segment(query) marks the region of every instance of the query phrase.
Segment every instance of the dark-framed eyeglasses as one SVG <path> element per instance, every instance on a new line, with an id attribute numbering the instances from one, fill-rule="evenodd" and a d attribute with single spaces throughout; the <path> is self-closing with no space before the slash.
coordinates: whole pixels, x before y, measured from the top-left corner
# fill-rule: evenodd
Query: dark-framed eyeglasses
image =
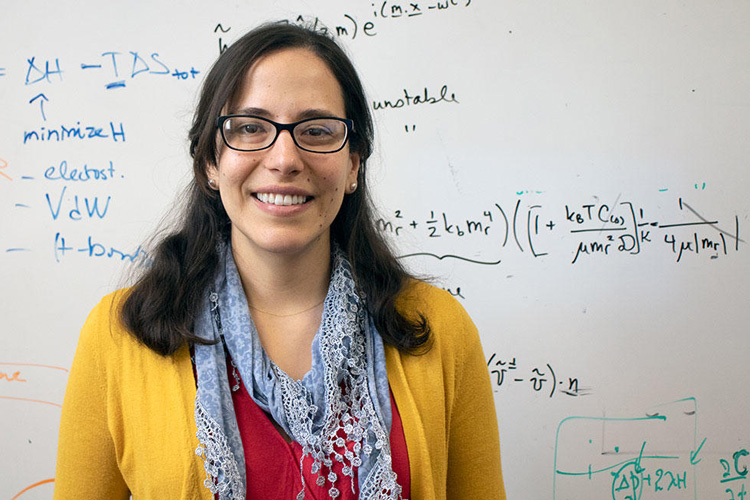
<path id="1" fill-rule="evenodd" d="M 216 124 L 227 147 L 239 151 L 257 151 L 272 147 L 281 132 L 287 129 L 297 147 L 305 151 L 320 153 L 333 153 L 339 151 L 343 148 L 354 129 L 353 121 L 348 119 L 335 117 L 318 117 L 305 119 L 294 123 L 282 124 L 256 115 L 227 115 L 218 117 Z"/>

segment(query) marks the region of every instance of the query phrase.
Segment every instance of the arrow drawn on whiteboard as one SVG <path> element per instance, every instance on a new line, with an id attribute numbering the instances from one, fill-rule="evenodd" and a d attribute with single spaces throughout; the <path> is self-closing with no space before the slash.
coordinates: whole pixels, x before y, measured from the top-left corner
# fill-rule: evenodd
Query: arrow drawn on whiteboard
<path id="1" fill-rule="evenodd" d="M 697 457 L 707 440 L 707 438 L 704 438 L 700 445 L 699 445 L 695 451 L 691 451 L 690 454 L 690 460 L 692 465 L 695 465 L 699 463 L 702 459 L 703 458 L 697 458 Z"/>
<path id="2" fill-rule="evenodd" d="M 455 259 L 471 263 L 482 265 L 497 265 L 501 263 L 501 258 L 496 261 L 482 261 L 476 260 L 454 255 L 448 254 L 440 256 L 438 255 L 426 252 L 417 252 L 419 253 L 414 253 L 402 255 L 398 257 L 400 259 L 421 256 L 426 256 L 435 258 L 439 260 L 443 260 L 447 258 Z"/>
<path id="3" fill-rule="evenodd" d="M 48 99 L 43 93 L 40 93 L 29 101 L 30 104 L 34 102 L 35 100 L 39 99 L 41 113 L 44 120 L 45 121 L 47 120 L 44 111 L 44 102 L 49 100 Z"/>

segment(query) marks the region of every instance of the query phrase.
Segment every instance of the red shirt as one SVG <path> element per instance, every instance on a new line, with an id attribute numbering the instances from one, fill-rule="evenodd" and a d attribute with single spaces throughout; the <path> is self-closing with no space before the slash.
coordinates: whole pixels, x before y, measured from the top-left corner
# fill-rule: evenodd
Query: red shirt
<path id="1" fill-rule="evenodd" d="M 295 500 L 302 487 L 300 465 L 302 454 L 302 446 L 295 441 L 287 442 L 275 427 L 270 418 L 251 398 L 244 385 L 240 383 L 240 389 L 232 394 L 234 406 L 244 450 L 247 482 L 247 499 L 282 500 Z M 403 498 L 409 498 L 410 488 L 408 455 L 400 416 L 391 393 L 392 423 L 390 439 L 393 469 L 397 475 Z M 302 474 L 305 479 L 305 500 L 326 500 L 330 498 L 328 491 L 332 486 L 328 480 L 321 487 L 315 482 L 319 474 L 311 474 L 312 457 L 305 457 Z M 354 481 L 342 472 L 343 464 L 334 460 L 332 468 L 337 477 L 333 485 L 340 492 L 336 500 L 357 500 L 359 493 L 356 469 L 354 473 Z M 321 472 L 327 475 L 330 471 L 324 467 Z M 230 380 L 234 379 L 228 362 Z M 353 443 L 349 442 L 344 445 L 350 449 Z M 343 446 L 339 451 L 342 455 L 345 450 Z"/>
<path id="2" fill-rule="evenodd" d="M 299 464 L 303 449 L 296 441 L 287 442 L 275 427 L 270 418 L 249 395 L 242 382 L 237 391 L 232 391 L 233 403 L 243 446 L 247 483 L 246 499 L 281 500 L 295 500 L 302 487 Z M 392 415 L 391 433 L 389 437 L 393 470 L 397 475 L 397 482 L 402 487 L 401 498 L 410 498 L 410 472 L 407 448 L 400 415 L 391 391 L 390 396 Z M 357 500 L 359 493 L 356 468 L 353 475 L 354 481 L 343 473 L 343 464 L 334 460 L 332 468 L 337 477 L 333 484 L 339 492 L 338 500 Z M 321 487 L 316 482 L 318 474 L 311 474 L 312 458 L 306 456 L 302 473 L 305 479 L 305 500 L 328 500 L 331 483 L 327 482 Z M 227 354 L 227 372 L 230 383 L 240 378 L 239 373 L 232 370 L 231 360 Z M 354 444 L 348 442 L 344 445 L 350 448 Z M 193 372 L 197 382 L 194 363 Z M 191 360 L 194 353 L 191 345 Z M 326 474 L 330 471 L 324 468 Z"/>

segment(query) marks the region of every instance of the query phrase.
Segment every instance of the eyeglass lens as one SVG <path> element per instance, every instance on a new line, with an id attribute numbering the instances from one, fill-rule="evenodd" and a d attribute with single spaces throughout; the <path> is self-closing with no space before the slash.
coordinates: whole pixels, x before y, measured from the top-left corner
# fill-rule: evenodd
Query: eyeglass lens
<path id="1" fill-rule="evenodd" d="M 273 143 L 278 134 L 276 126 L 270 121 L 258 117 L 239 116 L 230 117 L 224 121 L 222 133 L 227 145 L 234 149 L 249 151 L 267 148 Z M 345 142 L 347 137 L 347 127 L 343 121 L 327 118 L 305 120 L 299 123 L 293 128 L 293 136 L 296 143 L 300 148 L 315 152 L 331 152 L 339 150 Z"/>

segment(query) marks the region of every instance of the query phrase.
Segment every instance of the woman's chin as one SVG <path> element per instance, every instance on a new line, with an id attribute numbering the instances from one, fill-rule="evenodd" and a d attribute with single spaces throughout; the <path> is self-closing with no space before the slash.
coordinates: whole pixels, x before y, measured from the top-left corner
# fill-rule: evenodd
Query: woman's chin
<path id="1" fill-rule="evenodd" d="M 306 235 L 298 230 L 291 229 L 280 231 L 276 231 L 258 238 L 249 238 L 238 231 L 232 231 L 232 249 L 235 254 L 243 254 L 259 256 L 265 254 L 270 256 L 275 255 L 289 257 L 301 257 L 318 253 L 328 255 L 330 251 L 329 233 L 314 235 Z"/>

